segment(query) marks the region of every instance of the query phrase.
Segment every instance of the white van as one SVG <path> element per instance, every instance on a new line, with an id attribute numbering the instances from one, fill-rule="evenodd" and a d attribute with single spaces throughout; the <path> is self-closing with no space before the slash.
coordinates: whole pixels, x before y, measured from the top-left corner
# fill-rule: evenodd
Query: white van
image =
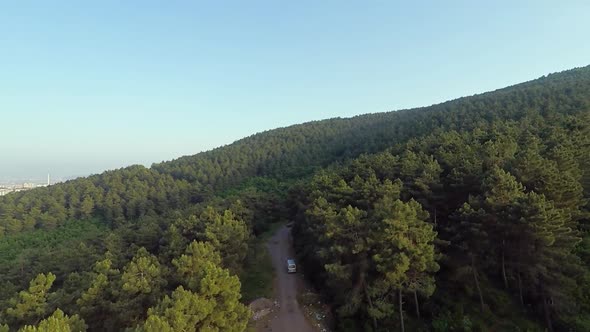
<path id="1" fill-rule="evenodd" d="M 290 273 L 296 273 L 296 265 L 294 259 L 288 259 L 287 262 L 287 272 Z"/>

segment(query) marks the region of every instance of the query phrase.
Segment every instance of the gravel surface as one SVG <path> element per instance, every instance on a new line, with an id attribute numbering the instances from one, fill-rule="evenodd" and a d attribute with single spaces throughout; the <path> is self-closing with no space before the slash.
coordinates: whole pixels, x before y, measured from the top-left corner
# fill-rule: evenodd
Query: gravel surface
<path id="1" fill-rule="evenodd" d="M 274 283 L 276 302 L 276 308 L 272 314 L 272 318 L 267 326 L 261 329 L 261 331 L 290 332 L 313 332 L 317 331 L 307 320 L 297 300 L 297 295 L 301 288 L 302 283 L 301 276 L 297 273 L 287 273 L 287 267 L 286 262 L 288 258 L 295 258 L 290 233 L 290 228 L 284 226 L 277 231 L 268 242 L 268 247 L 271 253 L 273 265 L 275 269 L 276 277 Z"/>

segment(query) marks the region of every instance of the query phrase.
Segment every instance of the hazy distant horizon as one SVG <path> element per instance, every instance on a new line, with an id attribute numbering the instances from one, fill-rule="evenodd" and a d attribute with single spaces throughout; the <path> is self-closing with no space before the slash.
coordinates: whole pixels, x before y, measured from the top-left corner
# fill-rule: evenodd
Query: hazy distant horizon
<path id="1" fill-rule="evenodd" d="M 5 79 L 0 81 L 0 159 L 0 177 L 44 178 L 48 172 L 58 177 L 93 174 L 134 164 L 148 165 L 215 148 L 261 131 L 309 121 L 425 106 L 530 80 L 549 73 L 589 65 L 590 44 L 582 42 L 590 28 L 590 2 L 544 3 L 540 1 L 518 4 L 511 1 L 488 3 L 460 3 L 436 2 L 429 4 L 315 2 L 280 3 L 276 2 L 192 3 L 107 2 L 78 3 L 54 1 L 29 5 L 19 2 L 5 4 L 0 12 L 3 50 L 0 54 L 0 71 Z"/>
<path id="2" fill-rule="evenodd" d="M 77 165 L 55 164 L 48 166 L 44 169 L 37 165 L 24 165 L 18 168 L 17 172 L 9 173 L 5 171 L 0 173 L 0 183 L 7 181 L 13 181 L 17 180 L 20 182 L 27 180 L 34 180 L 38 182 L 45 182 L 49 173 L 52 180 L 63 178 L 71 179 L 80 177 L 84 177 L 95 174 L 99 174 L 105 171 L 127 167 L 133 165 L 142 165 L 149 168 L 154 162 L 145 161 L 142 162 L 101 164 L 89 165 L 79 164 Z"/>

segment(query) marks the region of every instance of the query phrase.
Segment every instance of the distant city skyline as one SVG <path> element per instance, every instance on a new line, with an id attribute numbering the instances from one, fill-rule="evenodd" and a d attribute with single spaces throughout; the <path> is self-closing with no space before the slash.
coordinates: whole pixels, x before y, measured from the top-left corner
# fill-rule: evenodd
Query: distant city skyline
<path id="1" fill-rule="evenodd" d="M 424 106 L 503 87 L 590 63 L 590 43 L 585 43 L 590 26 L 588 1 L 497 1 L 489 3 L 460 1 L 402 3 L 386 2 L 301 1 L 286 3 L 271 1 L 196 2 L 106 1 L 96 2 L 15 2 L 3 4 L 0 14 L 2 49 L 0 53 L 0 116 L 0 178 L 42 178 L 49 172 L 57 178 L 89 175 L 134 164 L 149 165 L 225 145 L 254 133 L 307 121 Z"/>
<path id="2" fill-rule="evenodd" d="M 86 176 L 91 174 L 81 174 L 70 176 L 60 176 L 56 177 L 52 176 L 47 176 L 51 174 L 49 174 L 44 177 L 37 174 L 27 177 L 20 177 L 0 176 L 0 186 L 8 184 L 23 184 L 27 183 L 44 184 L 52 184 L 65 181 L 76 178 L 82 176 Z"/>

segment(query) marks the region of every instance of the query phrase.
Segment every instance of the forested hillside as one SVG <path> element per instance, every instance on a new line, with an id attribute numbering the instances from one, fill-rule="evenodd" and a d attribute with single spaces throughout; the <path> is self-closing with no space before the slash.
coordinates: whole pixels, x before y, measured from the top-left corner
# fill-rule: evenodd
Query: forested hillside
<path id="1" fill-rule="evenodd" d="M 293 220 L 296 248 L 306 274 L 332 307 L 337 330 L 528 331 L 586 331 L 590 329 L 590 202 L 590 66 L 555 74 L 504 89 L 423 108 L 313 122 L 261 133 L 214 150 L 146 167 L 134 166 L 0 198 L 0 247 L 3 253 L 0 269 L 0 330 L 38 331 L 65 329 L 95 331 L 133 329 L 143 331 L 243 331 L 250 315 L 241 300 L 240 279 L 257 235 L 276 222 Z"/>

